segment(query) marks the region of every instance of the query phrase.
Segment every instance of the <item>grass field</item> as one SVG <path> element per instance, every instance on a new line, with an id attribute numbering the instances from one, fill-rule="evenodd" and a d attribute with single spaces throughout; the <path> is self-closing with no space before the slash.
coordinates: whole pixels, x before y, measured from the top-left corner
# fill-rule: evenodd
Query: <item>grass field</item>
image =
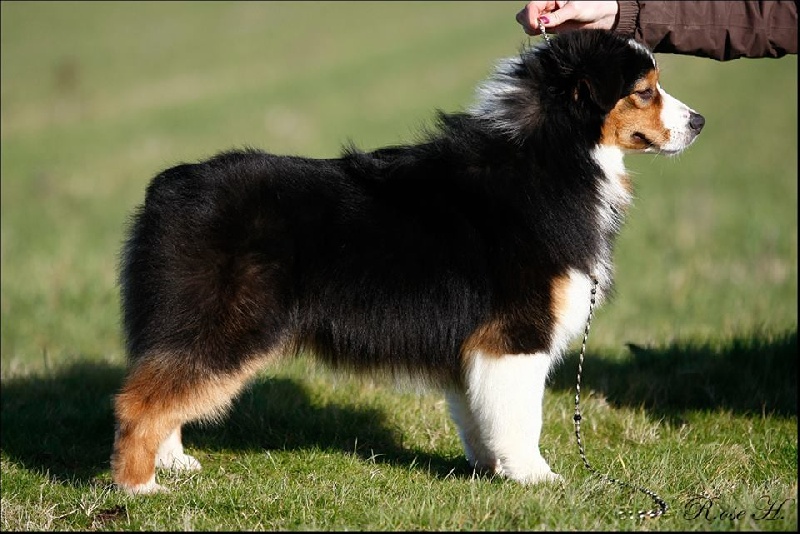
<path id="1" fill-rule="evenodd" d="M 584 470 L 576 450 L 571 421 L 578 344 L 552 379 L 545 403 L 543 454 L 566 483 L 533 487 L 471 476 L 441 396 L 433 391 L 336 374 L 305 359 L 266 371 L 238 400 L 224 426 L 190 426 L 184 434 L 188 450 L 205 465 L 201 473 L 161 475 L 173 493 L 129 499 L 111 489 L 108 460 L 113 437 L 111 400 L 124 374 L 115 270 L 126 221 L 154 173 L 178 162 L 200 160 L 222 149 L 249 145 L 280 153 L 331 157 L 350 139 L 364 149 L 413 140 L 437 107 L 452 112 L 470 105 L 474 89 L 498 58 L 514 54 L 527 39 L 513 19 L 522 2 L 197 2 L 4 2 L 0 5 L 2 70 L 1 219 L 2 530 L 797 530 L 797 59 L 715 61 L 675 56 L 660 56 L 664 88 L 705 115 L 708 124 L 698 142 L 680 158 L 629 157 L 638 196 L 616 250 L 617 296 L 595 314 L 583 381 L 584 440 L 590 461 L 600 470 L 657 491 L 671 506 L 664 518 L 641 522 L 618 513 L 652 505 L 646 497 L 602 484 Z"/>

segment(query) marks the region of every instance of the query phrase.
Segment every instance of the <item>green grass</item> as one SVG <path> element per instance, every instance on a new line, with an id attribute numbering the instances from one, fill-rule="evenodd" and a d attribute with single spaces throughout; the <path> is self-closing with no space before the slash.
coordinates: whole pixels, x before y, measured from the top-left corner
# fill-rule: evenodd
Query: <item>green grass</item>
<path id="1" fill-rule="evenodd" d="M 529 487 L 470 474 L 441 396 L 436 392 L 336 374 L 305 359 L 265 371 L 238 400 L 224 425 L 188 427 L 185 445 L 205 466 L 200 473 L 161 476 L 173 493 L 133 499 L 111 490 L 108 460 L 113 436 L 112 398 L 124 375 L 115 268 L 127 218 L 153 174 L 174 163 L 202 159 L 221 149 L 250 145 L 277 152 L 329 157 L 350 139 L 365 149 L 411 140 L 436 109 L 463 110 L 497 58 L 513 54 L 527 39 L 514 21 L 517 2 L 62 3 L 2 2 L 1 7 L 0 249 L 2 530 L 358 530 L 797 530 L 797 59 L 714 61 L 676 56 L 660 56 L 664 88 L 705 115 L 708 123 L 698 142 L 680 158 L 628 157 L 638 196 L 616 249 L 617 290 L 615 299 L 596 312 L 583 377 L 584 442 L 590 462 L 601 471 L 654 490 L 670 503 L 670 511 L 657 521 L 630 520 L 617 512 L 651 506 L 646 497 L 603 484 L 585 471 L 575 448 L 572 421 L 577 345 L 551 379 L 546 399 L 542 452 L 566 484 Z M 787 500 L 780 512 L 761 519 L 771 504 Z"/>

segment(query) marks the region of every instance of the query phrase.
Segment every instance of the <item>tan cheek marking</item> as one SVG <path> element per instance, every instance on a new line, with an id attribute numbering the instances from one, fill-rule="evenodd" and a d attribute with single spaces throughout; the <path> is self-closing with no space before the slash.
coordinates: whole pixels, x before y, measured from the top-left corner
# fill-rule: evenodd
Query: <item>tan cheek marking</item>
<path id="1" fill-rule="evenodd" d="M 658 147 L 666 144 L 669 140 L 669 132 L 664 126 L 661 120 L 662 102 L 660 95 L 656 93 L 650 103 L 642 106 L 633 94 L 621 99 L 607 117 L 602 129 L 600 144 L 615 146 L 630 150 L 643 150 L 649 147 L 647 143 L 634 137 L 634 133 L 640 133 L 644 135 Z M 658 76 L 657 71 L 653 70 L 636 87 L 651 87 L 655 91 L 657 87 Z"/>
<path id="2" fill-rule="evenodd" d="M 602 128 L 600 144 L 604 145 L 625 147 L 621 141 L 625 131 L 626 125 L 626 116 L 629 112 L 628 108 L 632 105 L 627 98 L 621 99 L 607 116 Z"/>

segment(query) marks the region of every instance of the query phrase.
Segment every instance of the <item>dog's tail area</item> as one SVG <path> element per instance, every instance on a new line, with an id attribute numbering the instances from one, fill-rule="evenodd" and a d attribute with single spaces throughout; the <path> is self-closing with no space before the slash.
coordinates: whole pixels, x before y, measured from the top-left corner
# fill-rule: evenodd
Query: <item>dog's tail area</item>
<path id="1" fill-rule="evenodd" d="M 123 325 L 131 368 L 115 403 L 117 425 L 112 467 L 115 482 L 132 492 L 148 492 L 154 488 L 154 464 L 160 444 L 189 421 L 220 417 L 243 386 L 268 359 L 274 359 L 286 346 L 291 317 L 285 265 L 278 246 L 283 238 L 275 227 L 256 218 L 258 200 L 221 179 L 204 164 L 175 166 L 155 178 L 148 189 L 146 200 L 135 216 L 123 252 L 120 273 Z"/>

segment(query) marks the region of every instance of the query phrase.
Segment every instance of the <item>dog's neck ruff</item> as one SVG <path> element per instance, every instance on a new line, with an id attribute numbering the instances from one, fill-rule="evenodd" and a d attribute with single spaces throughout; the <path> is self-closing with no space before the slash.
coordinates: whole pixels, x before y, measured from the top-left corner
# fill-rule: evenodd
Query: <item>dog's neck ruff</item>
<path id="1" fill-rule="evenodd" d="M 508 57 L 496 63 L 494 73 L 477 87 L 475 103 L 468 110 L 469 114 L 484 121 L 492 130 L 517 141 L 522 133 L 519 125 L 522 118 L 513 116 L 515 107 L 509 105 L 513 100 L 530 98 L 527 94 L 528 90 L 515 72 L 523 66 L 522 57 Z M 531 114 L 536 113 L 536 109 L 533 105 L 529 111 Z M 533 49 L 533 53 L 537 53 L 542 46 Z"/>

